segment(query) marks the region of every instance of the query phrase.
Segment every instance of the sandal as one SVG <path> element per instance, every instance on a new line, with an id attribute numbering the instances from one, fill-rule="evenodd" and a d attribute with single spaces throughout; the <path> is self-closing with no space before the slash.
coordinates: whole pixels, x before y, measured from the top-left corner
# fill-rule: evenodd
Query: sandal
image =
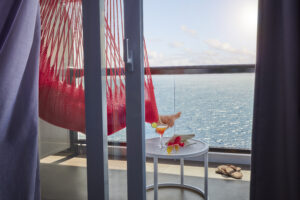
<path id="1" fill-rule="evenodd" d="M 243 176 L 242 171 L 241 173 L 241 168 L 239 167 L 237 167 L 233 165 L 221 165 L 219 166 L 218 166 L 215 172 L 219 174 L 220 174 L 230 177 L 237 179 L 241 179 Z"/>

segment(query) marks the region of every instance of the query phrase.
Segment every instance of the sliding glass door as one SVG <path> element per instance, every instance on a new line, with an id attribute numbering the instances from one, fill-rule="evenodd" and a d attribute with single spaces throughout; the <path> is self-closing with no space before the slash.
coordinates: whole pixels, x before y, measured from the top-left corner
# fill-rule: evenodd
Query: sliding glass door
<path id="1" fill-rule="evenodd" d="M 146 199 L 145 194 L 145 156 L 144 133 L 145 120 L 144 103 L 144 68 L 143 43 L 142 0 L 128 0 L 124 1 L 108 0 L 96 2 L 83 1 L 83 10 L 85 61 L 86 126 L 87 128 L 87 151 L 88 195 L 89 199 L 119 199 L 141 200 Z"/>
<path id="2" fill-rule="evenodd" d="M 84 91 L 82 86 L 83 78 L 80 72 L 83 70 L 82 11 L 82 6 L 81 1 L 72 1 L 62 0 L 56 1 L 40 0 L 41 36 L 41 47 L 39 75 L 39 114 L 41 119 L 39 121 L 39 144 L 40 166 L 41 199 L 46 200 L 87 200 L 87 179 L 86 156 L 85 154 L 86 144 L 82 145 L 78 142 L 77 132 L 69 130 L 75 130 L 84 132 L 84 125 L 85 118 L 83 106 L 84 106 Z"/>
<path id="3" fill-rule="evenodd" d="M 42 36 L 45 48 L 50 61 L 49 73 L 57 69 L 58 79 L 53 80 L 70 90 L 57 91 L 53 96 L 58 97 L 56 102 L 51 102 L 52 99 L 46 99 L 51 107 L 58 105 L 63 97 L 67 97 L 66 91 L 70 93 L 62 110 L 45 110 L 45 117 L 51 113 L 65 123 L 58 124 L 61 128 L 48 124 L 58 119 L 54 117 L 46 122 L 41 119 L 40 128 L 41 179 L 42 199 L 73 200 L 93 199 L 112 200 L 146 200 L 145 179 L 145 149 L 144 66 L 144 58 L 142 0 L 98 0 L 94 1 L 82 0 L 71 1 L 67 0 L 54 1 L 41 0 Z M 51 92 L 59 88 L 51 85 Z M 55 40 L 46 40 L 52 36 L 59 39 Z M 82 101 L 78 101 L 78 94 L 82 95 Z M 64 109 L 71 108 L 67 116 Z M 50 92 L 45 92 L 45 97 L 49 97 Z M 54 68 L 61 65 L 61 68 Z"/>

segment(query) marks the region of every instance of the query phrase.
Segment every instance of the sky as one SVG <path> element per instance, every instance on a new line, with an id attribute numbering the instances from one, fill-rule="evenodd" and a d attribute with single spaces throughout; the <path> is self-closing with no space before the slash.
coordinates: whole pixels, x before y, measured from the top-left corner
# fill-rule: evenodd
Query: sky
<path id="1" fill-rule="evenodd" d="M 150 66 L 169 66 L 192 65 L 229 64 L 255 64 L 256 44 L 257 18 L 257 12 L 258 0 L 144 0 L 144 32 L 149 58 Z"/>

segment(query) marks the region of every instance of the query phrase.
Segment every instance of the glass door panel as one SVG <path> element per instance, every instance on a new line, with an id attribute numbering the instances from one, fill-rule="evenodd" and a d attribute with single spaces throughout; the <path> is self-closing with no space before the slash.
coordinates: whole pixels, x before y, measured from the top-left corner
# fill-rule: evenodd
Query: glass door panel
<path id="1" fill-rule="evenodd" d="M 72 133 L 68 130 L 52 125 L 46 121 L 40 120 L 39 126 L 40 142 L 40 170 L 41 192 L 42 199 L 69 200 L 82 200 L 87 199 L 87 175 L 85 147 L 81 146 L 77 146 L 77 142 L 72 144 L 70 138 Z M 72 149 L 72 145 L 74 145 Z"/>
<path id="2" fill-rule="evenodd" d="M 125 79 L 125 67 L 123 59 L 123 50 L 124 28 L 124 8 L 122 0 L 104 0 L 105 8 L 104 16 L 105 26 L 105 48 L 106 82 L 108 129 L 108 162 L 109 184 L 109 199 L 114 200 L 127 200 L 127 159 L 126 155 L 127 151 L 126 126 L 126 101 L 125 86 L 126 88 Z"/>
<path id="3" fill-rule="evenodd" d="M 39 125 L 40 175 L 42 199 L 69 200 L 82 200 L 87 199 L 87 188 L 86 145 L 80 144 L 77 131 L 85 131 L 84 123 L 85 119 L 84 106 L 84 87 L 82 75 L 83 75 L 83 47 L 82 8 L 81 1 L 64 1 L 66 0 L 54 1 L 40 0 L 41 26 L 41 44 L 40 67 L 39 98 L 39 107 L 41 119 Z"/>

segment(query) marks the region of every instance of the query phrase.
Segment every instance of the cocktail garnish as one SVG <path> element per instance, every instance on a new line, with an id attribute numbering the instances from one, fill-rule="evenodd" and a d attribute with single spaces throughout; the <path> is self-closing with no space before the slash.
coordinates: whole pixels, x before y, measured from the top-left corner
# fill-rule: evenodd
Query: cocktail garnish
<path id="1" fill-rule="evenodd" d="M 151 125 L 152 128 L 156 128 L 157 127 L 157 123 L 153 122 Z"/>

